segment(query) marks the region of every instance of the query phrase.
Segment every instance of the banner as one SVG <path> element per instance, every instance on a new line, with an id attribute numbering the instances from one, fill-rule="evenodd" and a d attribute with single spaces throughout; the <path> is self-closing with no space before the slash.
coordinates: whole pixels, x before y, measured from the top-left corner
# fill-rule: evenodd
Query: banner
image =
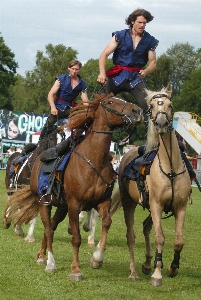
<path id="1" fill-rule="evenodd" d="M 41 131 L 46 121 L 48 114 L 39 114 L 31 112 L 8 111 L 3 109 L 4 110 L 0 110 L 0 139 L 4 147 L 8 148 L 13 145 L 16 147 L 27 144 L 27 143 L 32 142 L 32 135 L 36 133 Z"/>

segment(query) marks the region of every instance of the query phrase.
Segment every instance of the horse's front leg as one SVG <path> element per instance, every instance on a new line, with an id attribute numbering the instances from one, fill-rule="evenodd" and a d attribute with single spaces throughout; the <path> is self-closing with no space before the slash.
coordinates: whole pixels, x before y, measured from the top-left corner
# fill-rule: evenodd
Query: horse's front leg
<path id="1" fill-rule="evenodd" d="M 151 284 L 154 286 L 161 286 L 162 284 L 162 276 L 161 271 L 163 267 L 162 256 L 162 249 L 165 241 L 164 234 L 163 235 L 161 220 L 163 208 L 156 203 L 151 205 L 150 206 L 152 219 L 155 231 L 155 237 L 156 249 L 154 265 L 154 269 L 155 269 L 153 274 L 151 277 Z"/>
<path id="2" fill-rule="evenodd" d="M 96 268 L 101 268 L 103 263 L 104 257 L 104 253 L 106 249 L 106 244 L 108 231 L 112 223 L 111 217 L 109 213 L 111 198 L 103 203 L 99 204 L 97 208 L 99 214 L 102 219 L 102 228 L 101 237 L 99 242 L 90 260 L 90 266 L 93 268 L 98 269 Z"/>
<path id="3" fill-rule="evenodd" d="M 142 271 L 145 275 L 149 275 L 151 272 L 151 263 L 152 255 L 150 239 L 150 234 L 152 227 L 153 224 L 152 219 L 150 214 L 144 221 L 143 224 L 143 233 L 145 238 L 146 250 L 146 260 L 142 265 Z"/>
<path id="4" fill-rule="evenodd" d="M 73 260 L 71 266 L 71 270 L 70 279 L 73 280 L 78 281 L 83 279 L 83 276 L 80 269 L 79 256 L 79 248 L 81 244 L 81 239 L 79 223 L 79 214 L 80 212 L 78 208 L 76 210 L 76 205 L 71 205 L 73 206 L 69 206 L 68 211 L 69 221 L 71 229 L 72 238 L 73 256 Z"/>
<path id="5" fill-rule="evenodd" d="M 185 218 L 186 210 L 186 206 L 184 209 L 175 213 L 175 226 L 176 230 L 175 235 L 176 236 L 174 244 L 174 258 L 171 264 L 167 270 L 167 275 L 170 277 L 175 277 L 178 273 L 180 258 L 180 254 L 183 248 L 184 243 L 183 240 L 183 229 Z"/>

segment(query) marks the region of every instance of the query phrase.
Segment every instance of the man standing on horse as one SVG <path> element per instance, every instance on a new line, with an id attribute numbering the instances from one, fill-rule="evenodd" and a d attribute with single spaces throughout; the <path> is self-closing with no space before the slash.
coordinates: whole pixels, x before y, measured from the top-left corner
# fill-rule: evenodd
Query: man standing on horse
<path id="1" fill-rule="evenodd" d="M 126 23 L 130 28 L 118 31 L 112 33 L 112 39 L 103 51 L 99 59 L 99 68 L 100 72 L 97 81 L 104 84 L 106 80 L 106 75 L 108 78 L 107 82 L 103 87 L 99 93 L 112 93 L 115 95 L 123 91 L 127 91 L 136 99 L 138 103 L 143 109 L 144 113 L 147 109 L 146 99 L 145 101 L 146 93 L 144 92 L 145 84 L 145 78 L 149 73 L 153 72 L 156 66 L 156 55 L 155 50 L 158 44 L 158 40 L 145 31 L 146 24 L 153 20 L 153 16 L 147 11 L 143 9 L 137 9 L 130 14 L 126 20 Z M 107 57 L 113 52 L 113 62 L 115 66 L 110 69 L 111 70 L 106 71 L 106 63 Z"/>
<path id="2" fill-rule="evenodd" d="M 51 113 L 48 118 L 43 128 L 40 136 L 40 140 L 49 132 L 47 131 L 52 131 L 53 126 L 57 121 L 61 119 L 68 118 L 70 112 L 70 108 L 76 105 L 75 100 L 80 93 L 83 104 L 88 105 L 87 86 L 86 84 L 78 74 L 82 66 L 81 62 L 77 60 L 73 60 L 69 63 L 68 68 L 69 74 L 63 74 L 57 77 L 54 84 L 50 90 L 48 96 L 48 100 L 51 109 Z"/>

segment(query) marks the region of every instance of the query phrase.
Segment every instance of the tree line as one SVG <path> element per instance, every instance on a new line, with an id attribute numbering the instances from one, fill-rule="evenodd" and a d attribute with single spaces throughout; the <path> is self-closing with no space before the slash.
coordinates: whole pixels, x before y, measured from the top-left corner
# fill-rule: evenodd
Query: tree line
<path id="1" fill-rule="evenodd" d="M 54 46 L 51 44 L 45 45 L 45 52 L 37 50 L 35 67 L 31 70 L 27 70 L 24 76 L 17 74 L 18 63 L 15 60 L 15 55 L 4 42 L 3 36 L 0 36 L 0 107 L 3 109 L 23 111 L 39 113 L 49 113 L 49 105 L 47 105 L 47 95 L 57 76 L 68 72 L 67 67 L 69 62 L 73 59 L 78 59 L 78 51 L 71 47 L 67 47 L 62 44 Z M 147 76 L 147 85 L 150 90 L 159 90 L 169 82 L 171 83 L 173 90 L 172 99 L 174 111 L 185 111 L 194 113 L 201 116 L 201 48 L 197 49 L 188 43 L 177 43 L 172 46 L 163 54 L 157 58 L 157 66 L 155 71 L 151 74 Z M 93 101 L 93 94 L 98 92 L 102 86 L 96 81 L 99 73 L 98 58 L 88 60 L 81 69 L 80 74 L 88 86 L 88 98 Z M 144 139 L 145 129 L 143 123 L 132 136 L 133 141 Z M 118 96 L 127 101 L 134 102 L 133 98 L 127 93 L 122 93 Z M 113 65 L 111 57 L 107 61 L 107 69 Z M 122 137 L 114 135 L 114 140 L 118 140 Z"/>

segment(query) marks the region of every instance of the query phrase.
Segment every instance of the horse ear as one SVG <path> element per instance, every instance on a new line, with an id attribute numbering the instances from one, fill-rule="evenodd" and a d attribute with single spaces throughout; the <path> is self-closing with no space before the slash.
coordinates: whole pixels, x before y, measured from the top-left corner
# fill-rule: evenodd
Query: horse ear
<path id="1" fill-rule="evenodd" d="M 151 95 L 153 92 L 145 88 L 144 90 L 147 96 Z"/>
<path id="2" fill-rule="evenodd" d="M 169 97 L 171 97 L 172 91 L 172 87 L 170 83 L 168 83 L 166 87 L 165 91 Z"/>

